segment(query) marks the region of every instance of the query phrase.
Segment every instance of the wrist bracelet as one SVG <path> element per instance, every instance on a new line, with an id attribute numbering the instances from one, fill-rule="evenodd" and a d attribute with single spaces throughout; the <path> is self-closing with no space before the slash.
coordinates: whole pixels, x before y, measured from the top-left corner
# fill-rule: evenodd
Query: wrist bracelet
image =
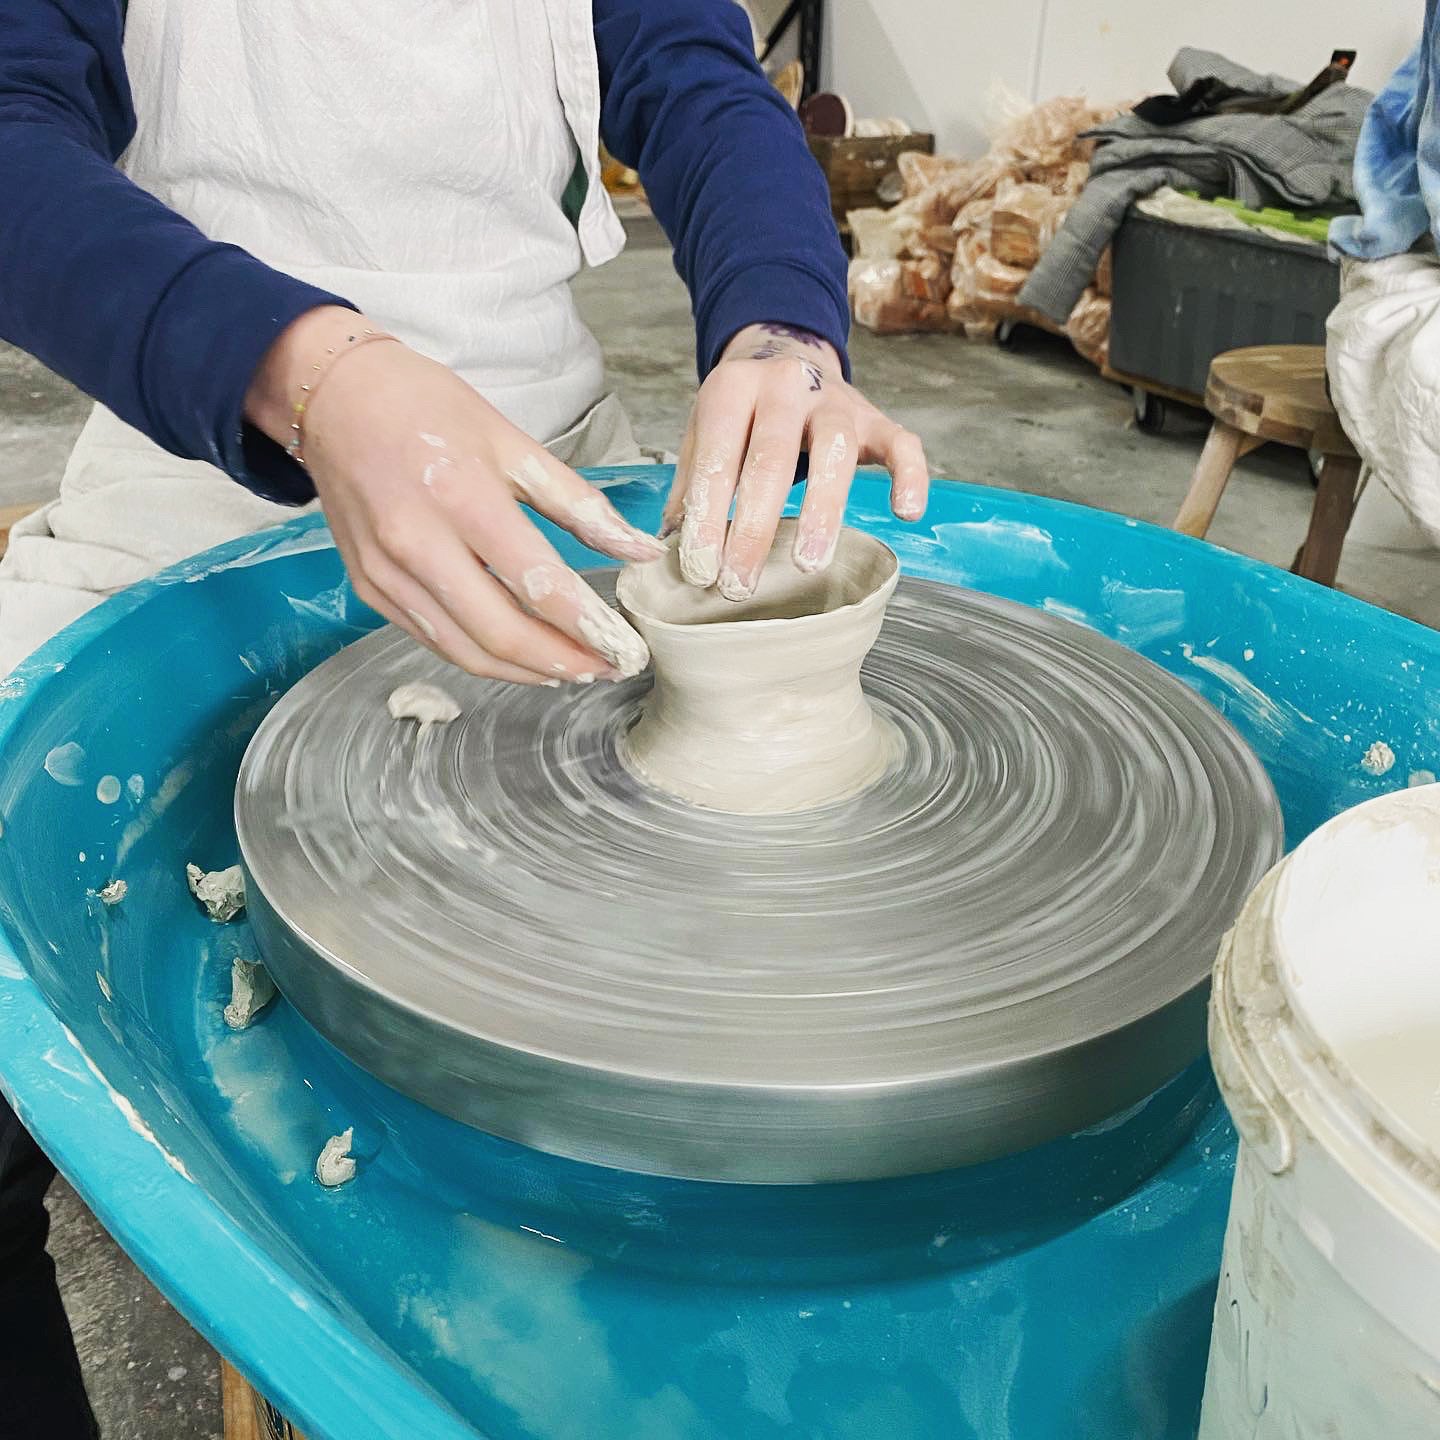
<path id="1" fill-rule="evenodd" d="M 328 348 L 325 353 L 329 360 L 323 359 L 312 364 L 310 379 L 300 386 L 301 394 L 292 407 L 291 436 L 285 446 L 286 453 L 303 467 L 307 464 L 304 455 L 304 418 L 314 395 L 340 359 L 369 342 L 387 340 L 394 341 L 398 338 L 388 332 L 365 328 L 347 336 L 342 343 Z"/>

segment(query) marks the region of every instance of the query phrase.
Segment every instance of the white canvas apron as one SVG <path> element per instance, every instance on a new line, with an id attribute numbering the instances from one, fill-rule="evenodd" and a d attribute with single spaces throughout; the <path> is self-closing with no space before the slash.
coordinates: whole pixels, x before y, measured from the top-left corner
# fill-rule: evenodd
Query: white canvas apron
<path id="1" fill-rule="evenodd" d="M 1389 526 L 1403 548 L 1440 547 L 1440 258 L 1429 252 L 1414 252 L 1370 262 L 1347 258 L 1342 261 L 1342 296 L 1327 322 L 1327 364 L 1333 401 L 1346 433 L 1374 480 L 1379 480 L 1401 505 L 1414 527 Z"/>
<path id="2" fill-rule="evenodd" d="M 604 370 L 598 345 L 579 317 L 567 284 L 583 263 L 601 264 L 620 251 L 624 234 L 598 179 L 599 82 L 589 0 L 149 0 L 129 0 L 124 48 L 139 124 L 120 168 L 213 239 L 238 244 L 276 268 L 344 296 L 415 348 L 455 369 L 511 420 L 574 465 L 641 460 L 618 402 L 601 400 Z M 173 457 L 98 406 L 70 456 L 58 501 L 16 526 L 0 576 L 0 674 L 101 598 L 167 564 L 294 513 L 255 497 L 212 466 Z M 580 157 L 591 183 L 574 225 L 559 203 Z"/>

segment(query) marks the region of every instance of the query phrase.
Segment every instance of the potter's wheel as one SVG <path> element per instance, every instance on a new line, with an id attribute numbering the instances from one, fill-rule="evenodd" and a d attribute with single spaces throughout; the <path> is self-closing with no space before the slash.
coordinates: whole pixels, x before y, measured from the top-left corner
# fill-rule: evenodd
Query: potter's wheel
<path id="1" fill-rule="evenodd" d="M 470 1124 L 540 1149 L 638 1171 L 748 1181 L 814 1181 L 918 1173 L 990 1158 L 1097 1123 L 1141 1099 L 1203 1051 L 1205 986 L 1220 936 L 1282 846 L 1278 804 L 1258 761 L 1212 708 L 1148 661 L 1077 625 L 995 598 L 906 578 L 864 669 L 867 694 L 904 734 L 908 761 L 856 799 L 810 814 L 735 818 L 691 808 L 634 780 L 615 753 L 649 680 L 575 690 L 524 689 L 462 677 L 392 628 L 367 637 L 308 674 L 274 709 L 247 751 L 236 795 L 237 828 L 250 880 L 250 917 L 281 990 L 340 1049 L 400 1090 Z M 400 682 L 441 683 L 464 707 L 461 720 L 422 731 L 389 718 L 385 700 Z M 614 573 L 588 577 L 609 598 Z"/>

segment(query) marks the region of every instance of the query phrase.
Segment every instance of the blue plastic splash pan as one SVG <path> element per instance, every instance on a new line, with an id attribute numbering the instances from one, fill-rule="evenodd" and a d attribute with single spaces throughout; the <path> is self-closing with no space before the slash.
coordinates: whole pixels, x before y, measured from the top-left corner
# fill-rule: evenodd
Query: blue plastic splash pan
<path id="1" fill-rule="evenodd" d="M 232 956 L 253 954 L 247 927 L 210 925 L 187 895 L 182 867 L 233 863 L 232 788 L 243 747 L 270 706 L 305 671 L 379 622 L 354 598 L 319 520 L 304 519 L 194 559 L 105 603 L 0 683 L 0 1067 L 5 1093 L 106 1225 L 183 1313 L 315 1440 L 521 1440 L 1177 1440 L 1194 1435 L 1235 1139 L 1203 1064 L 1106 1126 L 987 1166 L 910 1180 L 827 1187 L 727 1187 L 633 1176 L 556 1159 L 470 1131 L 397 1096 L 332 1051 L 282 1001 L 252 1031 L 231 1035 L 221 1020 Z M 1440 634 L 1199 542 L 1096 511 L 994 490 L 939 484 L 923 526 L 902 527 L 887 514 L 884 479 L 859 479 L 847 518 L 893 545 L 908 573 L 996 593 L 1085 623 L 1150 657 L 1207 696 L 1253 744 L 1279 789 L 1291 845 L 1339 810 L 1440 769 Z M 362 1172 L 350 1187 L 327 1193 L 310 1176 L 323 1139 L 353 1124 Z M 611 496 L 637 524 L 657 525 L 668 469 L 629 470 Z M 117 876 L 130 886 L 123 904 L 107 909 L 95 893 Z M 1396 756 L 1383 775 L 1361 764 L 1377 740 Z M 600 562 L 552 529 L 567 560 Z"/>

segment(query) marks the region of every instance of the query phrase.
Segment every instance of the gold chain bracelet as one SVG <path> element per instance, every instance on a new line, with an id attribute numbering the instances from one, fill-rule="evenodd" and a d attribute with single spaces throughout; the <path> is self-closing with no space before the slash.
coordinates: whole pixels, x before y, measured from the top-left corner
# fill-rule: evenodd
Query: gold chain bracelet
<path id="1" fill-rule="evenodd" d="M 342 344 L 327 347 L 326 354 L 330 360 L 322 359 L 311 365 L 311 378 L 300 387 L 301 394 L 292 407 L 291 436 L 285 447 L 287 453 L 302 467 L 307 464 L 304 455 L 304 418 L 309 406 L 320 386 L 344 356 L 373 341 L 394 340 L 398 338 L 388 332 L 366 328 L 347 336 Z"/>

